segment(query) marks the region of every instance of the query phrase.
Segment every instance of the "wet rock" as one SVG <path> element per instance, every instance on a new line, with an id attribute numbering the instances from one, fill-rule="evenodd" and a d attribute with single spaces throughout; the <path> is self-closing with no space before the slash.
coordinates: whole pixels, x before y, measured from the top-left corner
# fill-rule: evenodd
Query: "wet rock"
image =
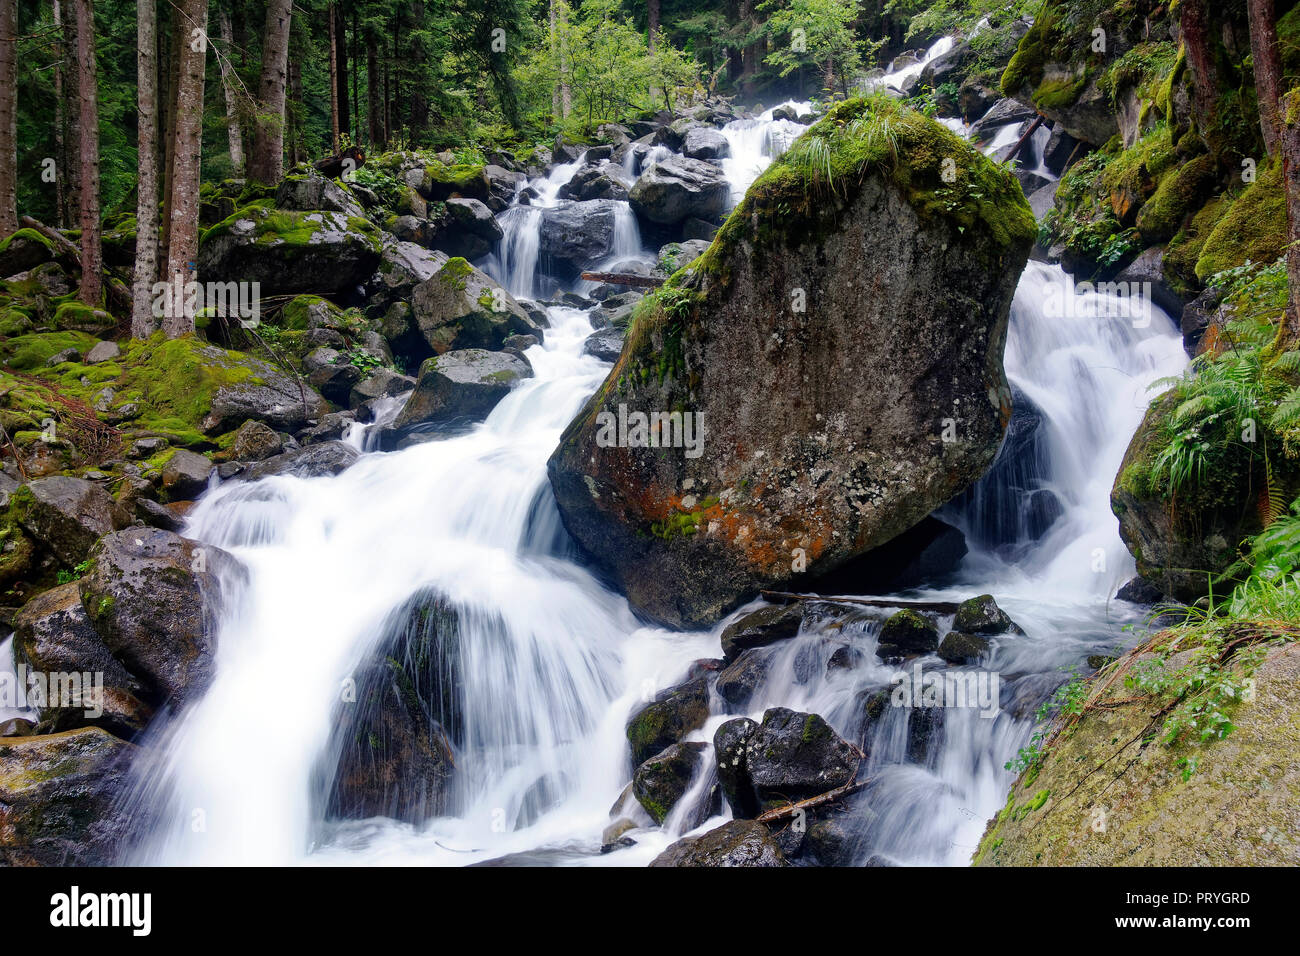
<path id="1" fill-rule="evenodd" d="M 517 356 L 502 352 L 490 352 L 480 349 L 465 349 L 445 353 L 426 360 L 421 367 L 416 388 L 393 423 L 396 429 L 408 429 L 414 426 L 430 426 L 434 429 L 452 429 L 483 420 L 517 383 L 532 376 L 531 368 Z"/>
<path id="2" fill-rule="evenodd" d="M 1160 602 L 1163 598 L 1161 591 L 1139 576 L 1134 576 L 1121 587 L 1116 594 L 1116 599 L 1143 606 L 1149 606 Z"/>
<path id="3" fill-rule="evenodd" d="M 543 209 L 539 235 L 539 253 L 570 273 L 576 273 L 611 255 L 614 251 L 617 204 L 611 200 L 594 199 Z"/>
<path id="4" fill-rule="evenodd" d="M 161 478 L 162 488 L 167 499 L 173 501 L 192 500 L 200 496 L 208 487 L 209 478 L 214 466 L 212 462 L 204 456 L 184 449 L 176 449 L 162 468 Z"/>
<path id="5" fill-rule="evenodd" d="M 935 650 L 939 647 L 938 628 L 929 618 L 911 609 L 903 609 L 891 616 L 883 625 L 879 637 L 879 644 L 882 649 L 886 647 L 896 648 L 903 653 L 927 653 Z"/>
<path id="6" fill-rule="evenodd" d="M 759 812 L 759 803 L 750 781 L 747 763 L 750 742 L 759 728 L 758 723 L 748 718 L 738 718 L 724 722 L 715 733 L 713 740 L 717 775 L 723 794 L 735 817 L 739 819 L 756 817 Z"/>
<path id="7" fill-rule="evenodd" d="M 633 777 L 633 791 L 638 801 L 656 823 L 662 825 L 673 808 L 685 794 L 703 761 L 703 755 L 706 745 L 698 742 L 673 744 L 638 766 Z"/>
<path id="8" fill-rule="evenodd" d="M 777 867 L 787 865 L 784 855 L 766 827 L 751 820 L 734 820 L 700 836 L 683 838 L 672 845 L 650 863 L 651 867 Z"/>
<path id="9" fill-rule="evenodd" d="M 975 663 L 989 648 L 990 644 L 987 638 L 954 630 L 945 636 L 938 648 L 938 656 L 949 663 L 958 664 Z"/>
<path id="10" fill-rule="evenodd" d="M 263 422 L 279 430 L 291 432 L 328 411 L 328 404 L 315 389 L 269 364 L 248 356 L 242 356 L 239 363 L 248 372 L 237 380 L 218 385 L 212 396 L 209 412 L 200 425 L 207 434 L 220 434 L 237 427 L 250 418 Z M 196 350 L 195 360 L 209 363 L 218 368 L 230 365 L 229 353 L 213 346 L 205 346 Z"/>
<path id="11" fill-rule="evenodd" d="M 505 338 L 511 334 L 542 334 L 540 330 L 508 292 L 484 273 L 468 264 L 464 259 L 454 258 L 444 263 L 433 276 L 415 287 L 411 299 L 413 327 L 395 343 L 395 349 L 406 354 L 419 354 L 421 345 L 425 356 L 463 349 L 500 349 Z M 419 343 L 408 340 L 412 337 L 419 338 Z"/>
<path id="12" fill-rule="evenodd" d="M 745 649 L 763 647 L 794 636 L 799 632 L 803 617 L 803 609 L 797 604 L 787 606 L 777 605 L 762 608 L 742 617 L 725 628 L 720 639 L 724 658 L 731 662 Z"/>
<path id="13" fill-rule="evenodd" d="M 833 652 L 827 662 L 827 673 L 838 670 L 852 670 L 857 668 L 865 662 L 865 656 L 859 649 L 849 645 L 842 645 Z"/>
<path id="14" fill-rule="evenodd" d="M 65 565 L 71 567 L 81 561 L 99 537 L 126 523 L 113 500 L 100 485 L 83 479 L 64 476 L 51 476 L 30 481 L 11 494 L 10 507 L 17 521 L 30 536 L 41 544 Z"/>
<path id="15" fill-rule="evenodd" d="M 9 277 L 32 269 L 37 266 L 54 258 L 54 250 L 50 241 L 33 229 L 20 229 L 9 237 L 0 237 L 0 277 Z"/>
<path id="16" fill-rule="evenodd" d="M 1033 120 L 1037 114 L 1034 109 L 1012 99 L 1006 98 L 1000 100 L 971 126 L 971 137 L 985 141 L 992 137 L 1003 126 L 1022 123 L 1026 120 Z"/>
<path id="17" fill-rule="evenodd" d="M 216 624 L 222 603 L 222 581 L 238 582 L 244 573 L 243 566 L 222 549 L 197 543 L 161 529 L 134 527 L 104 536 L 89 553 L 90 570 L 79 582 L 82 603 L 105 647 L 160 700 L 175 708 L 206 688 L 211 677 Z"/>
<path id="18" fill-rule="evenodd" d="M 349 405 L 355 407 L 371 399 L 396 396 L 410 391 L 416 387 L 417 382 L 414 377 L 403 375 L 391 369 L 378 369 L 365 378 L 352 388 L 349 397 Z"/>
<path id="19" fill-rule="evenodd" d="M 21 608 L 14 620 L 16 661 L 45 676 L 48 689 L 44 702 L 37 704 L 40 733 L 50 733 L 90 725 L 101 726 L 126 739 L 144 730 L 153 714 L 144 686 L 109 652 L 84 611 L 77 582 L 69 582 L 37 595 Z M 98 677 L 91 675 L 102 675 L 102 698 L 95 688 Z"/>
<path id="20" fill-rule="evenodd" d="M 857 749 L 842 738 L 818 715 L 795 712 L 786 708 L 772 708 L 765 712 L 761 723 L 747 746 L 746 771 L 761 807 L 768 809 L 827 792 L 850 782 L 856 773 L 860 757 Z"/>
<path id="21" fill-rule="evenodd" d="M 742 711 L 749 702 L 758 686 L 766 679 L 769 663 L 768 655 L 761 649 L 751 649 L 743 652 L 734 661 L 719 674 L 716 686 L 717 693 L 733 707 Z"/>
<path id="22" fill-rule="evenodd" d="M 996 603 L 992 595 L 985 594 L 965 600 L 959 605 L 953 624 L 954 630 L 976 635 L 992 636 L 1010 632 L 1024 633 Z"/>
<path id="23" fill-rule="evenodd" d="M 284 447 L 280 434 L 266 424 L 250 419 L 238 428 L 230 448 L 230 455 L 235 461 L 250 462 L 260 461 L 281 453 Z"/>
<path id="24" fill-rule="evenodd" d="M 709 714 L 707 685 L 703 679 L 697 679 L 666 692 L 658 699 L 636 713 L 630 720 L 626 730 L 634 764 L 639 765 L 668 747 L 679 742 L 690 732 L 702 727 Z"/>
<path id="25" fill-rule="evenodd" d="M 709 268 L 692 267 L 673 287 L 674 316 L 649 314 L 607 382 L 567 428 L 547 468 L 566 529 L 642 614 L 675 627 L 712 623 L 763 589 L 782 587 L 833 569 L 904 532 L 978 479 L 995 457 L 1012 408 L 1000 363 L 1014 282 L 1038 232 L 1018 183 L 954 135 L 927 121 L 900 135 L 900 162 L 941 147 L 961 156 L 958 166 L 996 197 L 997 217 L 964 223 L 926 213 L 875 167 L 866 167 L 843 202 L 810 208 L 801 224 L 773 210 L 805 201 L 798 176 L 765 175 L 767 190 L 751 191 L 708 251 Z M 598 438 L 622 403 L 630 413 L 682 408 L 702 416 L 707 437 L 691 458 L 683 438 L 671 454 L 660 447 L 599 449 Z M 855 105 L 834 107 L 812 135 L 846 135 Z M 934 425 L 959 404 L 963 441 L 942 443 Z M 788 371 L 794 355 L 819 371 L 813 397 Z M 795 287 L 817 302 L 817 323 L 787 308 Z M 890 286 L 889 306 L 867 292 L 875 282 Z M 632 194 L 634 203 L 647 178 L 675 161 L 669 160 L 644 174 Z"/>
<path id="26" fill-rule="evenodd" d="M 607 166 L 598 166 L 590 165 L 581 168 L 574 174 L 570 181 L 560 188 L 557 194 L 559 198 L 579 201 L 596 200 L 617 200 L 626 201 L 628 196 L 627 188 L 610 174 Z"/>
<path id="27" fill-rule="evenodd" d="M 720 169 L 702 160 L 678 156 L 673 156 L 652 165 L 641 174 L 629 193 L 629 198 L 637 214 L 653 223 L 668 225 L 678 223 L 689 217 L 711 219 L 722 212 L 730 195 L 730 187 Z"/>
<path id="28" fill-rule="evenodd" d="M 827 867 L 846 867 L 854 864 L 858 838 L 848 814 L 832 813 L 811 823 L 807 830 L 804 851 L 820 865 Z"/>
<path id="29" fill-rule="evenodd" d="M 455 198 L 445 201 L 446 225 L 433 241 L 434 247 L 450 255 L 473 259 L 486 255 L 503 236 L 503 231 L 489 207 L 475 198 Z"/>
<path id="30" fill-rule="evenodd" d="M 141 524 L 151 527 L 179 533 L 184 529 L 185 519 L 164 505 L 145 497 L 139 497 L 133 503 L 133 512 Z"/>
<path id="31" fill-rule="evenodd" d="M 358 420 L 357 415 L 350 411 L 326 414 L 315 424 L 299 432 L 296 437 L 303 445 L 307 445 L 339 440 L 343 438 L 352 424 Z"/>
<path id="32" fill-rule="evenodd" d="M 76 363 L 82 361 L 82 355 L 78 349 L 70 347 L 53 354 L 46 362 L 46 366 L 52 368 L 64 363 Z"/>
<path id="33" fill-rule="evenodd" d="M 238 475 L 241 480 L 257 480 L 274 475 L 290 475 L 302 478 L 310 478 L 336 475 L 352 465 L 361 455 L 353 446 L 337 440 L 316 441 L 309 445 L 276 455 L 252 465 Z"/>
<path id="34" fill-rule="evenodd" d="M 125 788 L 128 769 L 136 748 L 100 728 L 86 728 L 56 734 L 0 738 L 0 864 L 15 866 L 101 866 L 113 864 L 127 835 L 127 819 L 116 806 Z"/>
<path id="35" fill-rule="evenodd" d="M 1115 276 L 1115 282 L 1131 283 L 1130 288 L 1140 288 L 1144 298 L 1172 316 L 1182 316 L 1185 304 L 1183 298 L 1172 289 L 1165 278 L 1163 265 L 1164 249 L 1158 245 L 1145 250 Z"/>
<path id="36" fill-rule="evenodd" d="M 694 127 L 688 130 L 683 140 L 682 152 L 688 157 L 701 160 L 720 159 L 730 156 L 730 145 L 723 134 L 709 127 Z"/>
<path id="37" fill-rule="evenodd" d="M 604 328 L 593 333 L 585 340 L 582 354 L 594 356 L 602 361 L 615 362 L 621 354 L 627 330 L 616 328 Z"/>

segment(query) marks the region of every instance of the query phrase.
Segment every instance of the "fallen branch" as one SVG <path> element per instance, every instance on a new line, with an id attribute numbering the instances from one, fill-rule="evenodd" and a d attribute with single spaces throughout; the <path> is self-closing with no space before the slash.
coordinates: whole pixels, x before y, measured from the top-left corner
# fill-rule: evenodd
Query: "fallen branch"
<path id="1" fill-rule="evenodd" d="M 666 280 L 658 277 L 616 273 L 582 272 L 581 279 L 609 284 L 655 288 L 661 286 Z"/>
<path id="2" fill-rule="evenodd" d="M 758 823 L 771 823 L 793 818 L 801 811 L 834 802 L 844 797 L 849 796 L 865 788 L 871 781 L 865 780 L 860 782 L 854 781 L 822 794 L 804 799 L 781 807 L 766 811 L 755 818 Z"/>
<path id="3" fill-rule="evenodd" d="M 847 604 L 883 608 L 906 608 L 929 611 L 942 614 L 955 614 L 959 605 L 955 602 L 933 601 L 913 601 L 836 597 L 817 594 L 805 594 L 790 592 L 762 590 L 759 594 L 766 599 L 775 603 L 786 604 L 801 601 L 812 601 L 835 604 Z"/>
<path id="4" fill-rule="evenodd" d="M 1025 143 L 1042 123 L 1045 118 L 1040 112 L 1026 131 L 1022 135 L 1010 152 L 1004 161 L 1008 162 L 1015 158 Z"/>

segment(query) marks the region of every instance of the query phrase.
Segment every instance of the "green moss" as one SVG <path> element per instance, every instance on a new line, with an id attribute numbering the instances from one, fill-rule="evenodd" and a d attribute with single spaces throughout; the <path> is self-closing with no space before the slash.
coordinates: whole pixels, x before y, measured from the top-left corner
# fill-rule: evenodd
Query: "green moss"
<path id="1" fill-rule="evenodd" d="M 117 325 L 117 320 L 105 310 L 87 305 L 78 301 L 68 301 L 58 305 L 53 318 L 53 324 L 56 329 L 87 332 L 105 332 L 113 330 Z"/>
<path id="2" fill-rule="evenodd" d="M 999 85 L 1004 96 L 1015 97 L 1024 87 L 1037 85 L 1047 60 L 1047 48 L 1053 31 L 1052 18 L 1047 10 L 1042 10 L 1022 39 L 1002 75 Z"/>
<path id="3" fill-rule="evenodd" d="M 1207 238 L 1195 266 L 1196 276 L 1203 281 L 1211 275 L 1242 265 L 1247 261 L 1255 263 L 1271 263 L 1285 253 L 1287 242 L 1287 220 L 1285 191 L 1283 187 L 1281 163 L 1276 160 L 1262 170 L 1258 178 L 1235 200 Z"/>
<path id="4" fill-rule="evenodd" d="M 55 254 L 56 250 L 53 242 L 41 233 L 34 229 L 23 227 L 0 241 L 0 255 L 4 254 L 14 241 L 30 241 L 38 243 L 50 251 L 51 255 Z"/>
<path id="5" fill-rule="evenodd" d="M 1076 103 L 1088 83 L 1088 76 L 1086 72 L 1078 76 L 1065 76 L 1042 80 L 1032 93 L 1032 101 L 1037 108 L 1046 110 L 1051 109 L 1062 109 Z"/>
<path id="6" fill-rule="evenodd" d="M 1139 211 L 1136 222 L 1137 228 L 1149 244 L 1167 240 L 1177 233 L 1188 214 L 1197 209 L 1214 190 L 1217 170 L 1214 158 L 1208 155 L 1201 155 L 1167 172 L 1161 179 L 1155 192 Z"/>
<path id="7" fill-rule="evenodd" d="M 69 348 L 75 348 L 84 355 L 99 339 L 82 331 L 61 331 L 22 335 L 0 341 L 0 359 L 11 368 L 21 371 L 30 371 L 44 368 L 52 356 Z"/>

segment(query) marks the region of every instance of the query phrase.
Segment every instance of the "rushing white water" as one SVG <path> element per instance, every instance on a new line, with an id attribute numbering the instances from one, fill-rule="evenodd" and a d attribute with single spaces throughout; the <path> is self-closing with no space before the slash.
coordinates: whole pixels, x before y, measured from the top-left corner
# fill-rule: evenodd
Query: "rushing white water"
<path id="1" fill-rule="evenodd" d="M 724 125 L 722 132 L 730 147 L 728 156 L 722 160 L 723 170 L 732 188 L 732 205 L 738 203 L 754 180 L 808 128 L 804 125 L 784 119 L 773 120 L 775 107 L 760 114 L 757 118 L 736 120 Z M 812 103 L 792 100 L 778 106 L 792 107 L 800 117 L 812 111 Z"/>
<path id="2" fill-rule="evenodd" d="M 36 721 L 37 713 L 34 708 L 19 705 L 23 703 L 19 693 L 27 688 L 20 688 L 13 638 L 12 633 L 0 641 L 0 724 L 15 718 Z"/>
<path id="3" fill-rule="evenodd" d="M 656 691 L 679 682 L 695 659 L 718 657 L 720 630 L 682 634 L 639 625 L 622 598 L 603 587 L 574 557 L 549 492 L 544 465 L 563 429 L 609 368 L 580 350 L 591 327 L 583 312 L 553 307 L 545 344 L 526 353 L 536 372 L 469 434 L 364 458 L 336 477 L 225 484 L 206 494 L 188 519 L 186 534 L 232 551 L 250 570 L 246 586 L 231 588 L 218 637 L 215 681 L 207 694 L 154 736 L 135 766 L 134 805 L 150 826 L 130 859 L 150 863 L 377 863 L 458 865 L 504 858 L 537 864 L 643 865 L 683 833 L 716 825 L 699 817 L 712 776 L 702 773 L 662 827 L 634 830 L 635 846 L 605 855 L 597 853 L 615 799 L 631 777 L 625 723 Z M 1011 776 L 1002 766 L 1031 733 L 1027 714 L 1086 654 L 1118 645 L 1126 613 L 1108 600 L 1132 567 L 1107 505 L 1110 483 L 1148 398 L 1146 384 L 1184 366 L 1180 338 L 1163 313 L 1130 315 L 1112 296 L 1065 294 L 1061 269 L 1032 262 L 1021 279 L 1012 309 L 1005 365 L 1011 382 L 1041 413 L 1032 466 L 1017 470 L 1002 463 L 944 517 L 967 530 L 973 548 L 950 586 L 906 595 L 947 600 L 991 591 L 1027 633 L 996 640 L 981 669 L 1006 676 L 996 717 L 949 709 L 936 733 L 917 733 L 912 709 L 891 707 L 869 728 L 863 720 L 863 695 L 888 685 L 897 670 L 874 656 L 882 614 L 864 612 L 829 627 L 806 621 L 803 634 L 768 650 L 768 671 L 745 710 L 752 717 L 775 705 L 821 713 L 839 732 L 866 745 L 872 784 L 851 816 L 858 862 L 966 863 L 988 818 L 1001 808 Z M 396 610 L 431 590 L 456 609 L 462 632 L 452 652 L 460 721 L 455 792 L 450 813 L 414 824 L 379 818 L 338 821 L 328 813 L 344 684 L 383 646 Z M 1059 506 L 1050 525 L 1031 534 L 1013 512 L 1038 492 L 1050 493 Z M 513 290 L 522 269 L 532 290 L 537 266 L 534 256 L 500 254 L 494 263 Z M 751 143 L 772 142 L 770 118 L 730 134 Z M 728 172 L 746 186 L 763 154 L 757 146 Z M 830 667 L 830 655 L 845 645 L 862 656 L 853 670 Z M 716 705 L 707 723 L 687 739 L 708 742 L 726 716 Z M 514 206 L 502 219 L 522 233 L 528 207 Z M 573 168 L 548 176 L 550 204 Z M 356 428 L 346 440 L 365 449 L 366 429 Z"/>
<path id="4" fill-rule="evenodd" d="M 938 57 L 950 51 L 955 43 L 954 38 L 946 36 L 939 39 L 928 48 L 924 56 L 919 62 L 888 72 L 874 80 L 872 85 L 881 88 L 893 88 L 901 91 L 904 84 L 913 78 L 919 76 L 925 66 Z"/>

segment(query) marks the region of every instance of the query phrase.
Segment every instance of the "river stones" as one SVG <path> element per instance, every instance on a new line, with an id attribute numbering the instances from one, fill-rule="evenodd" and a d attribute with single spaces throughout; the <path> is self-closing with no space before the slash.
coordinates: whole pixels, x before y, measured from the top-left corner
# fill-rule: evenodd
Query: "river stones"
<path id="1" fill-rule="evenodd" d="M 650 867 L 778 867 L 788 865 L 780 848 L 766 827 L 751 820 L 734 820 L 700 836 L 684 838 L 673 844 L 650 863 Z"/>

